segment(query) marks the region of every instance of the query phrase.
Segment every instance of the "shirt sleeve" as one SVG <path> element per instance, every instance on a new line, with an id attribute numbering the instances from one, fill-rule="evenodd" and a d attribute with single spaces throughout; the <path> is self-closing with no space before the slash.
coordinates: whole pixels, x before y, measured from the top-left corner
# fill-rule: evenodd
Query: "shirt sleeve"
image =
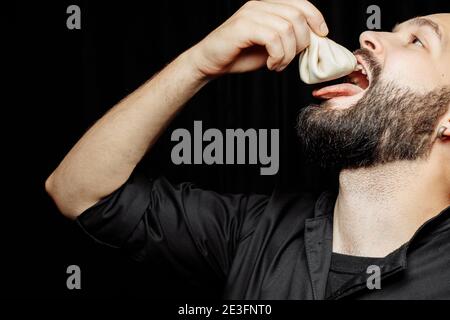
<path id="1" fill-rule="evenodd" d="M 269 196 L 253 194 L 222 194 L 198 188 L 191 183 L 184 183 L 173 185 L 163 177 L 151 179 L 137 169 L 123 186 L 82 213 L 76 220 L 80 227 L 97 242 L 125 250 L 135 260 L 152 262 L 152 259 L 163 259 L 182 273 L 192 276 L 192 273 L 212 272 L 223 279 L 229 271 L 237 246 L 252 233 L 267 204 Z"/>

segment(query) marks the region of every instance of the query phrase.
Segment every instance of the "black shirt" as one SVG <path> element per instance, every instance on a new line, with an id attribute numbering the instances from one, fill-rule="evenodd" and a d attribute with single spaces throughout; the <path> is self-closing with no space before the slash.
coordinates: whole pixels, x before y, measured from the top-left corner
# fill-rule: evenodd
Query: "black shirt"
<path id="1" fill-rule="evenodd" d="M 345 285 L 349 281 L 361 274 L 366 273 L 368 278 L 373 273 L 367 272 L 369 266 L 379 266 L 390 257 L 380 258 L 368 257 L 352 256 L 333 252 L 331 258 L 331 259 L 327 282 L 326 297 L 330 297 Z"/>
<path id="2" fill-rule="evenodd" d="M 220 194 L 198 188 L 190 183 L 173 185 L 164 178 L 150 179 L 136 170 L 128 181 L 120 188 L 78 216 L 77 222 L 92 238 L 104 244 L 125 250 L 136 261 L 150 261 L 164 258 L 181 276 L 191 279 L 198 286 L 208 288 L 212 282 L 223 284 L 223 299 L 326 299 L 327 282 L 332 254 L 332 215 L 337 193 L 332 191 L 325 191 L 321 195 L 275 190 L 271 196 L 251 194 Z M 421 227 L 410 241 L 384 259 L 381 265 L 381 290 L 369 290 L 366 285 L 367 273 L 355 274 L 328 298 L 335 299 L 347 297 L 358 299 L 450 299 L 450 206 Z"/>

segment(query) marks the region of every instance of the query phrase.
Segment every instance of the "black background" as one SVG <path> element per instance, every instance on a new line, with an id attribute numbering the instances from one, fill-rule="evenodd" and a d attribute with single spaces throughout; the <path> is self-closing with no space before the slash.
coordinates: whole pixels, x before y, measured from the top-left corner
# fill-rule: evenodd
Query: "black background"
<path id="1" fill-rule="evenodd" d="M 61 216 L 44 190 L 45 179 L 85 131 L 107 110 L 182 52 L 200 40 L 239 8 L 245 1 L 220 0 L 172 1 L 129 1 L 120 2 L 94 1 L 23 2 L 3 6 L 3 51 L 6 55 L 3 68 L 3 135 L 4 185 L 2 213 L 2 292 L 10 296 L 43 297 L 96 297 L 211 298 L 219 296 L 220 288 L 213 285 L 206 291 L 192 290 L 185 279 L 180 279 L 161 261 L 153 261 L 151 265 L 136 265 L 117 252 L 94 244 L 72 223 Z M 297 59 L 283 73 L 276 73 L 262 70 L 246 74 L 225 76 L 209 84 L 187 104 L 142 164 L 147 170 L 166 175 L 172 182 L 193 181 L 204 187 L 222 192 L 249 192 L 270 193 L 276 183 L 317 191 L 336 182 L 335 173 L 321 171 L 311 165 L 305 164 L 296 139 L 295 116 L 300 108 L 312 102 L 311 87 L 299 81 Z M 203 128 L 280 128 L 280 170 L 278 176 L 259 176 L 259 165 L 209 166 L 190 165 L 176 166 L 171 163 L 170 152 L 174 144 L 170 139 L 170 133 L 177 128 L 192 129 L 194 120 L 203 120 Z M 357 36 L 366 29 L 366 7 L 375 3 L 381 7 L 382 30 L 388 31 L 397 23 L 416 16 L 440 12 L 450 12 L 449 0 L 419 1 L 312 1 L 323 13 L 331 31 L 329 37 L 353 50 L 359 47 Z M 66 287 L 66 267 L 72 264 L 80 265 L 82 273 L 82 289 L 70 291 Z M 82 30 L 68 30 L 66 26 L 66 7 L 74 3 L 81 7 Z"/>

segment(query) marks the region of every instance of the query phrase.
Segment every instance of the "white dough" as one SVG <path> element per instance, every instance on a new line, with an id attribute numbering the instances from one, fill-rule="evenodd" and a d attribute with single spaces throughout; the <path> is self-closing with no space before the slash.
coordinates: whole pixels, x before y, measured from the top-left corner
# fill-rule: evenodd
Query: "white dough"
<path id="1" fill-rule="evenodd" d="M 355 56 L 347 49 L 333 41 L 325 37 L 321 37 L 310 31 L 310 45 L 301 54 L 299 60 L 299 70 L 302 81 L 308 84 L 313 84 L 333 80 L 349 74 L 354 70 L 357 64 Z"/>

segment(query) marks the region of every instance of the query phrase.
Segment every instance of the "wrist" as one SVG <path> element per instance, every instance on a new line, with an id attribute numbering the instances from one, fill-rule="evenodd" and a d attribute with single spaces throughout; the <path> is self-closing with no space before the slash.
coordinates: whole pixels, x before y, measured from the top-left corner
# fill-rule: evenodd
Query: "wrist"
<path id="1" fill-rule="evenodd" d="M 213 77 L 204 72 L 201 67 L 199 62 L 200 60 L 198 49 L 196 46 L 194 46 L 182 53 L 179 57 L 180 61 L 185 67 L 188 71 L 194 81 L 202 85 L 207 83 L 214 78 Z"/>

